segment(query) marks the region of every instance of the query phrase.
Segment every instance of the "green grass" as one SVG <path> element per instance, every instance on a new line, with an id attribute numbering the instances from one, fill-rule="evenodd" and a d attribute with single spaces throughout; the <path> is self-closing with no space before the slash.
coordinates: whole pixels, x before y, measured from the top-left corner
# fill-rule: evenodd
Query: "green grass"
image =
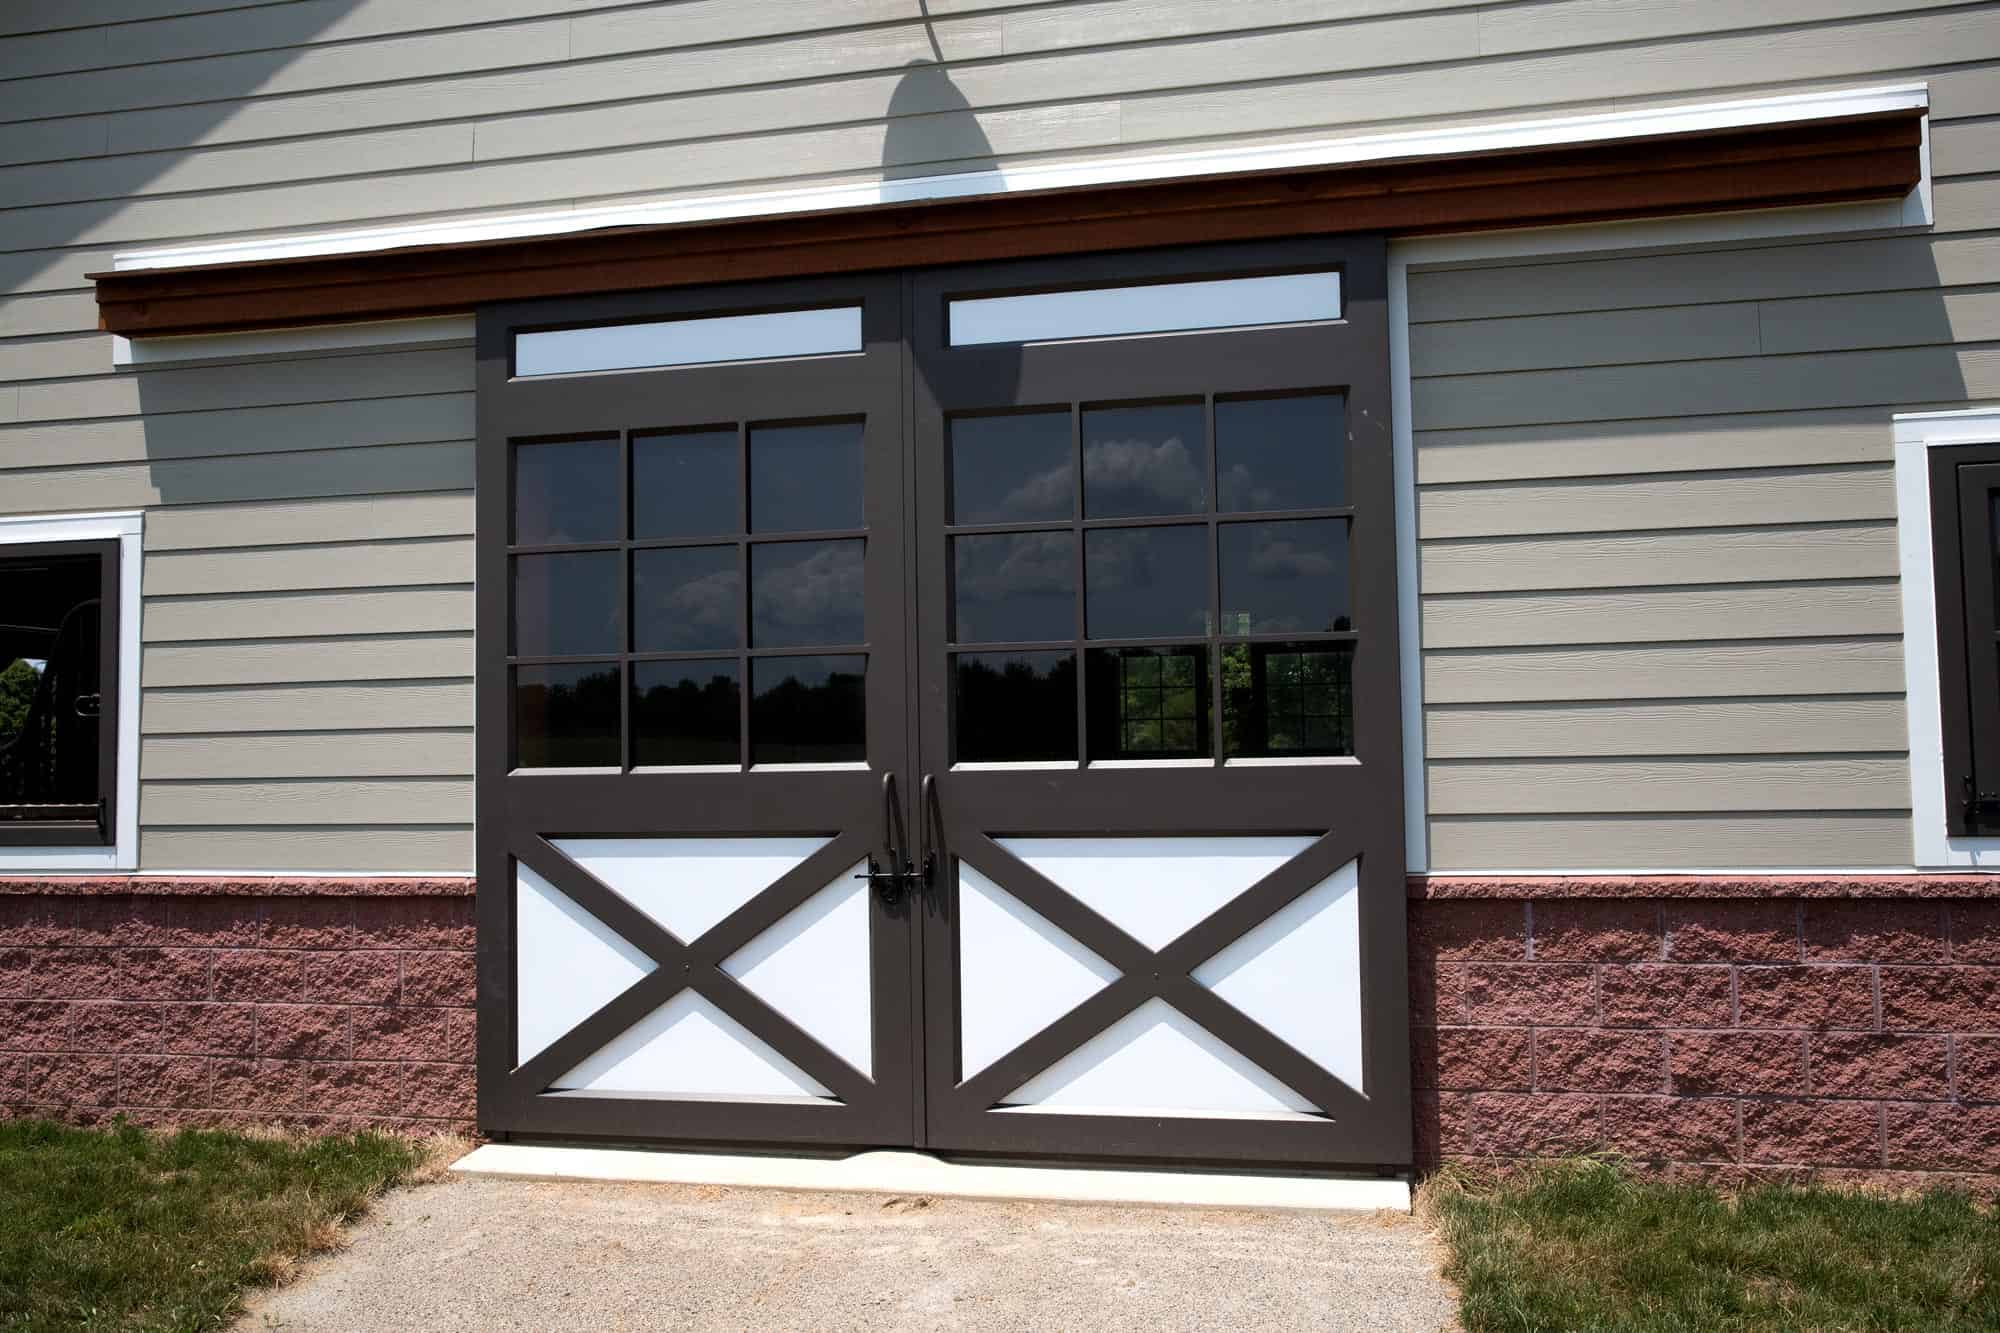
<path id="1" fill-rule="evenodd" d="M 1451 1253 L 1445 1273 L 1460 1287 L 1467 1333 L 1703 1330 L 2000 1330 L 2000 1216 L 1962 1195 L 1943 1191 L 1901 1198 L 1792 1186 L 1759 1186 L 1730 1197 L 1708 1188 L 1637 1179 L 1606 1162 L 1550 1164 L 1497 1178 L 1451 1168 L 1426 1186 L 1423 1202 Z"/>
<path id="2" fill-rule="evenodd" d="M 206 1330 L 220 1327 L 234 1315 L 244 1289 L 285 1279 L 297 1258 L 338 1244 L 340 1226 L 355 1217 L 381 1190 L 425 1168 L 432 1151 L 425 1145 L 382 1134 L 300 1137 L 191 1130 L 159 1135 L 128 1126 L 89 1131 L 36 1121 L 0 1122 L 0 1328 L 12 1333 L 51 1330 Z"/>

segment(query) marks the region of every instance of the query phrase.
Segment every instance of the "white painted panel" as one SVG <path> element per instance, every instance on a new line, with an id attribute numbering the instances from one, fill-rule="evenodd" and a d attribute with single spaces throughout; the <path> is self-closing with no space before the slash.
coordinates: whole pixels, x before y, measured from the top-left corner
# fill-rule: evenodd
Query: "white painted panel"
<path id="1" fill-rule="evenodd" d="M 655 962 L 584 910 L 527 865 L 517 865 L 517 1064 L 525 1062 L 655 968 Z"/>
<path id="2" fill-rule="evenodd" d="M 642 1094 L 666 1097 L 723 1098 L 777 1098 L 831 1103 L 829 1091 L 696 992 L 685 989 L 552 1084 L 552 1088 L 604 1094 Z"/>
<path id="3" fill-rule="evenodd" d="M 861 1073 L 872 1077 L 872 1014 L 869 901 L 866 884 L 852 878 L 866 866 L 859 862 L 723 962 L 722 970 Z"/>
<path id="4" fill-rule="evenodd" d="M 1350 862 L 1195 969 L 1194 978 L 1271 1033 L 1355 1089 L 1363 1092 L 1358 891 L 1358 862 Z"/>
<path id="5" fill-rule="evenodd" d="M 1003 1101 L 1016 1109 L 1069 1114 L 1294 1117 L 1319 1109 L 1160 998 L 1150 1000 L 1021 1086 Z"/>
<path id="6" fill-rule="evenodd" d="M 1258 277 L 1161 283 L 949 301 L 950 343 L 957 346 L 1106 337 L 1335 320 L 1341 315 L 1340 277 L 1336 271 Z"/>
<path id="7" fill-rule="evenodd" d="M 1267 837 L 1003 838 L 998 844 L 1150 949 L 1158 950 L 1306 848 L 1314 839 L 1308 836 Z"/>
<path id="8" fill-rule="evenodd" d="M 571 838 L 551 840 L 565 854 L 683 942 L 690 943 L 828 843 L 830 838 L 717 838 L 669 837 L 665 838 Z"/>
<path id="9" fill-rule="evenodd" d="M 960 1036 L 960 1079 L 971 1077 L 1117 978 L 1119 971 L 963 861 L 959 864 Z"/>
<path id="10" fill-rule="evenodd" d="M 857 352 L 862 348 L 861 309 L 857 306 L 589 327 L 517 334 L 515 338 L 515 375 L 524 377 Z"/>

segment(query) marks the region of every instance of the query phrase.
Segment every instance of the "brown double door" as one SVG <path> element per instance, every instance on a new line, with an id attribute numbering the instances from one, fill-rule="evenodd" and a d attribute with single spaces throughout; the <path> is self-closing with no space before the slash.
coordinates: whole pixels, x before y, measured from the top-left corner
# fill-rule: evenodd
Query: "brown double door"
<path id="1" fill-rule="evenodd" d="M 702 1144 L 922 1146 L 943 1152 L 1182 1161 L 1397 1165 L 1410 1159 L 1392 491 L 1381 242 L 1343 238 L 521 304 L 482 311 L 479 354 L 479 824 L 482 1124 L 494 1132 Z M 1338 291 L 1327 317 L 1254 321 L 1257 301 L 1319 299 Z"/>

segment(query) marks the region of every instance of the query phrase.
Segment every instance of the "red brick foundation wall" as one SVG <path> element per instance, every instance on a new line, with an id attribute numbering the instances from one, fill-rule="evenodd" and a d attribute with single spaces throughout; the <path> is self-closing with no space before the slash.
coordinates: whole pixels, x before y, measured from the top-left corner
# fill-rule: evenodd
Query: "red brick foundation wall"
<path id="1" fill-rule="evenodd" d="M 328 1128 L 470 1129 L 474 1113 L 474 930 L 470 881 L 184 881 L 165 880 L 0 882 L 0 1116 L 38 1115 L 92 1123 L 120 1113 L 147 1124 L 290 1124 Z"/>
<path id="2" fill-rule="evenodd" d="M 1676 1172 L 1726 1176 L 1752 1169 L 1818 1168 L 1835 1173 L 1956 1173 L 2000 1171 L 2000 905 L 1997 879 L 1889 880 L 1413 881 L 1410 919 L 1413 1043 L 1419 1160 L 1517 1157 L 1605 1149 Z"/>

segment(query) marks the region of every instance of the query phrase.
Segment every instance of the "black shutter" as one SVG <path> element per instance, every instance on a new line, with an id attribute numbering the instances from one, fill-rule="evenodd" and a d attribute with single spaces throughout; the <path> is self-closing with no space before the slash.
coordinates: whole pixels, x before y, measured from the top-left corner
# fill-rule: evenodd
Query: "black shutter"
<path id="1" fill-rule="evenodd" d="M 1959 836 L 2000 833 L 2000 550 L 1996 541 L 1996 507 L 2000 507 L 2000 446 L 1979 445 L 1932 450 L 1931 471 L 1934 561 L 1936 579 L 1944 772 L 1948 831 Z"/>

